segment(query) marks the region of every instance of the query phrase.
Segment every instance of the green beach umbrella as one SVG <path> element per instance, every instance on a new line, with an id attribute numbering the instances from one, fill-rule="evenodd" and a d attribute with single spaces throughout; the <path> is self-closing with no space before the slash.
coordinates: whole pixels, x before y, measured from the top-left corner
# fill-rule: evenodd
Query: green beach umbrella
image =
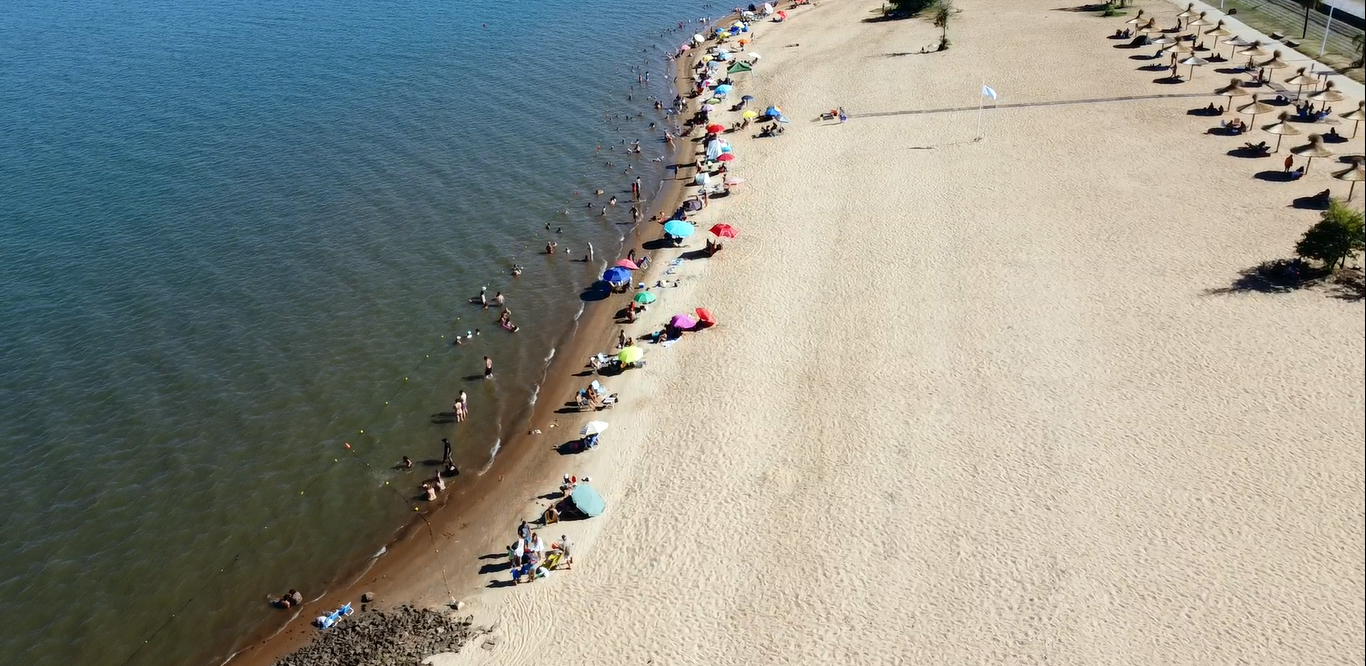
<path id="1" fill-rule="evenodd" d="M 632 364 L 640 361 L 643 356 L 643 350 L 635 346 L 629 346 L 619 352 L 618 359 L 622 364 Z"/>
<path id="2" fill-rule="evenodd" d="M 633 300 L 639 304 L 648 304 L 653 302 L 657 299 L 653 293 L 646 291 L 642 291 L 635 296 Z"/>

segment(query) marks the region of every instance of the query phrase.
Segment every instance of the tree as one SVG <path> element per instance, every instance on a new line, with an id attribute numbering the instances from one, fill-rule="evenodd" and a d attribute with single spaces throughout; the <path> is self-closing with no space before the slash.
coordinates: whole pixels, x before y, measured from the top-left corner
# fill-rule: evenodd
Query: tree
<path id="1" fill-rule="evenodd" d="M 1319 4 L 1319 0 L 1298 0 L 1300 4 L 1304 7 L 1304 19 L 1302 31 L 1302 38 L 1307 38 L 1307 29 L 1311 10 L 1316 10 Z"/>
<path id="2" fill-rule="evenodd" d="M 939 50 L 946 50 L 949 46 L 950 42 L 947 36 L 947 27 L 954 13 L 953 0 L 936 0 L 933 9 L 932 19 L 934 25 L 942 30 Z"/>
<path id="3" fill-rule="evenodd" d="M 1366 248 L 1366 223 L 1363 219 L 1363 214 L 1350 208 L 1339 199 L 1331 199 L 1327 210 L 1322 213 L 1320 221 L 1307 230 L 1296 246 L 1295 251 L 1301 257 L 1322 262 L 1327 270 L 1332 271 L 1345 264 L 1347 259 Z"/>
<path id="4" fill-rule="evenodd" d="M 1352 36 L 1351 41 L 1354 51 L 1354 59 L 1349 66 L 1355 68 L 1360 68 L 1366 65 L 1366 33 L 1360 33 Z"/>
<path id="5" fill-rule="evenodd" d="M 896 7 L 896 12 L 902 14 L 912 16 L 917 15 L 924 11 L 934 4 L 935 0 L 891 0 L 892 4 Z"/>

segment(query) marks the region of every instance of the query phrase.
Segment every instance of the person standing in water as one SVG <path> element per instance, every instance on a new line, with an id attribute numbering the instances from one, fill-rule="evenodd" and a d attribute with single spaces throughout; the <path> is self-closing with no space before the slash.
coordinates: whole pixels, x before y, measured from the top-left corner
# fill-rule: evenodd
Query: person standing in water
<path id="1" fill-rule="evenodd" d="M 484 358 L 484 378 L 489 379 L 493 378 L 493 363 L 490 357 L 486 356 Z"/>
<path id="2" fill-rule="evenodd" d="M 453 460 L 452 455 L 452 444 L 448 438 L 442 438 L 443 449 L 442 462 L 444 464 L 451 464 Z"/>

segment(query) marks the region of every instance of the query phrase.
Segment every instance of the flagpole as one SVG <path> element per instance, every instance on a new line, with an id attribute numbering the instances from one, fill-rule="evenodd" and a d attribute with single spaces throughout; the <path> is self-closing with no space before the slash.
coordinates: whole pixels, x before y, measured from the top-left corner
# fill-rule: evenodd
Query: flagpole
<path id="1" fill-rule="evenodd" d="M 979 90 L 979 107 L 977 133 L 976 140 L 980 141 L 983 137 L 982 130 L 982 119 L 984 103 L 983 99 L 985 96 L 983 93 L 986 86 L 985 81 L 983 81 Z"/>

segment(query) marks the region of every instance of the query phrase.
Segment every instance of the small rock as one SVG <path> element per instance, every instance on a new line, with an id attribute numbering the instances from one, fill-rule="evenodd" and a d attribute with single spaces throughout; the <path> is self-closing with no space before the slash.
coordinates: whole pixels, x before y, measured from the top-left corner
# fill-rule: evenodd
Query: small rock
<path id="1" fill-rule="evenodd" d="M 464 601 L 458 601 L 455 605 L 455 610 L 462 610 L 464 609 L 469 605 Z"/>
<path id="2" fill-rule="evenodd" d="M 370 592 L 362 593 L 361 600 L 364 603 L 369 603 L 373 601 L 375 597 L 374 593 Z"/>

